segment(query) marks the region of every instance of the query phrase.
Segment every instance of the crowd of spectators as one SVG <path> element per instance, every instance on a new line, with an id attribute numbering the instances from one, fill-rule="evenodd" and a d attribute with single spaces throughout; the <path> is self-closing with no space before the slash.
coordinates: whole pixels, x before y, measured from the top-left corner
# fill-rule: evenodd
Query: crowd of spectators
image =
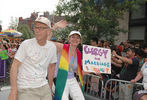
<path id="1" fill-rule="evenodd" d="M 8 55 L 8 59 L 2 60 L 1 58 L 0 61 L 1 65 L 0 68 L 1 72 L 0 70 L 0 75 L 4 76 L 0 78 L 0 81 L 4 82 L 3 81 L 4 79 L 9 78 L 9 72 L 11 64 L 15 54 L 16 53 L 19 46 L 23 40 L 24 39 L 18 38 L 14 38 L 0 37 L 0 52 L 3 51 L 7 50 L 5 51 L 7 51 L 6 55 Z M 2 72 L 5 71 L 2 69 L 6 69 L 6 72 Z M 7 64 L 2 64 L 5 62 Z M 5 67 L 7 68 L 2 68 Z M 1 75 L 4 74 L 6 75 Z"/>
<path id="2" fill-rule="evenodd" d="M 94 37 L 92 38 L 91 39 L 90 44 L 93 46 L 106 48 L 111 49 L 111 75 L 103 74 L 102 73 L 104 84 L 107 80 L 112 79 L 117 79 L 126 81 L 130 81 L 134 79 L 140 72 L 142 68 L 143 64 L 145 64 L 146 61 L 145 60 L 147 57 L 147 44 L 140 44 L 128 41 L 123 41 L 125 42 L 120 43 L 120 45 L 113 45 L 111 44 L 107 41 L 99 40 L 95 37 Z M 123 84 L 125 83 L 119 84 L 119 100 L 132 100 L 132 96 L 134 92 L 133 90 L 134 86 L 134 84 L 130 82 L 130 84 Z M 142 77 L 135 82 L 139 82 L 142 83 Z M 146 81 L 146 77 L 143 81 L 143 84 L 147 84 Z M 136 100 L 141 100 L 139 99 L 133 99 Z M 144 72 L 145 74 L 146 76 L 146 72 Z M 147 93 L 145 94 L 146 96 L 147 94 Z M 146 89 L 145 86 L 144 88 Z M 144 98 L 143 100 L 145 100 Z M 145 67 L 144 68 L 145 70 Z"/>

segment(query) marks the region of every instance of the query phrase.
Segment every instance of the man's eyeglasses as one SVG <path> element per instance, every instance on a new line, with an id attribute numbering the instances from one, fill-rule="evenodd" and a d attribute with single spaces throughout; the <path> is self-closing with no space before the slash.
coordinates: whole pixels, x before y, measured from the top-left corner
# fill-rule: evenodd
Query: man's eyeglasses
<path id="1" fill-rule="evenodd" d="M 34 27 L 35 30 L 42 30 L 40 31 L 50 28 L 48 27 Z"/>

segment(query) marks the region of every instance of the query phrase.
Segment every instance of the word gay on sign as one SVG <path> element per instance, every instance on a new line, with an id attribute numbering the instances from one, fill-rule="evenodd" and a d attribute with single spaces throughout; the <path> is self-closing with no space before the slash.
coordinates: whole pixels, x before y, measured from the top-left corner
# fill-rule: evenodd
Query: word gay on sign
<path id="1" fill-rule="evenodd" d="M 111 74 L 111 50 L 109 49 L 97 47 L 87 45 L 83 45 L 83 70 L 87 72 L 97 72 Z"/>

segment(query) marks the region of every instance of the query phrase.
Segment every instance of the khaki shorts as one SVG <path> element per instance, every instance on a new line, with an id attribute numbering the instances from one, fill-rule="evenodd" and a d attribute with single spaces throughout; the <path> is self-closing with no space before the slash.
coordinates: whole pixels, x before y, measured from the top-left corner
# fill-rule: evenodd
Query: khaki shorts
<path id="1" fill-rule="evenodd" d="M 47 85 L 49 84 L 45 85 L 41 87 L 37 88 L 33 88 L 21 89 L 18 90 L 18 100 L 52 100 L 51 91 L 49 85 Z"/>

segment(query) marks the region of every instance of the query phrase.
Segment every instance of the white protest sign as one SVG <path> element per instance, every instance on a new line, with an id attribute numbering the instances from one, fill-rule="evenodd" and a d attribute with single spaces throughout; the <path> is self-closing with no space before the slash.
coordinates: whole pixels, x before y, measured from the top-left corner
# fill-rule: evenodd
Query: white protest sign
<path id="1" fill-rule="evenodd" d="M 109 49 L 97 47 L 87 45 L 83 45 L 83 70 L 87 72 L 96 72 L 100 71 L 98 72 L 103 73 L 111 74 L 111 50 Z"/>

